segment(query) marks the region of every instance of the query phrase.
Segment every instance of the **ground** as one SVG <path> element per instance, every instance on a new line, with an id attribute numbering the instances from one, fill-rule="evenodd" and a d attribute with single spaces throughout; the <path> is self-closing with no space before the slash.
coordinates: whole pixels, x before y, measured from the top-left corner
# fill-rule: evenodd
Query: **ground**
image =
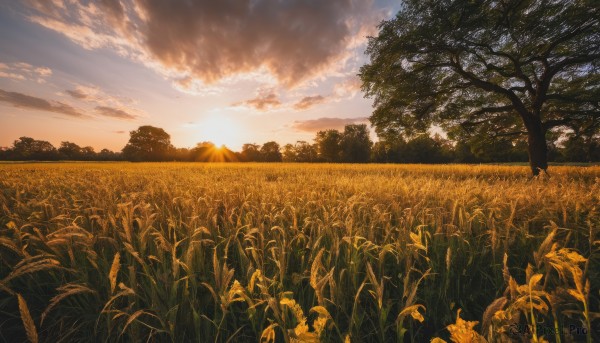
<path id="1" fill-rule="evenodd" d="M 600 167 L 551 166 L 551 178 L 530 179 L 526 166 L 277 164 L 113 163 L 0 164 L 0 340 L 48 340 L 89 341 L 91 333 L 99 341 L 111 340 L 202 341 L 293 341 L 428 341 L 435 337 L 455 340 L 462 333 L 473 339 L 543 337 L 550 341 L 598 340 L 594 312 L 599 312 L 599 293 Z"/>

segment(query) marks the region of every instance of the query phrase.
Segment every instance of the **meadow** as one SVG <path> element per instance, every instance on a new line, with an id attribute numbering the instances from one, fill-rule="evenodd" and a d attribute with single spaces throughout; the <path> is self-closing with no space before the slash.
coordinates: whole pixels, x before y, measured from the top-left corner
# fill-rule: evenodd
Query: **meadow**
<path id="1" fill-rule="evenodd" d="M 600 167 L 551 167 L 549 178 L 530 179 L 527 166 L 407 165 L 125 163 L 0 164 L 0 342 L 85 342 L 186 342 L 421 342 L 600 341 L 598 315 L 600 304 Z"/>

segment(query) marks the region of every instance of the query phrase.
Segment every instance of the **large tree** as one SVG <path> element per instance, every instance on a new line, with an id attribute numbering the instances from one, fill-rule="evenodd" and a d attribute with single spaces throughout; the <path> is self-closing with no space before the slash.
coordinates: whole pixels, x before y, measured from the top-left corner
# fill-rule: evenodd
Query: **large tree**
<path id="1" fill-rule="evenodd" d="M 425 130 L 433 123 L 455 134 L 459 131 L 494 137 L 526 134 L 531 169 L 534 175 L 547 168 L 547 148 L 545 135 L 548 131 L 566 126 L 597 126 L 600 113 L 600 7 L 597 0 L 486 0 L 405 0 L 396 18 L 381 23 L 378 36 L 370 38 L 367 52 L 371 61 L 361 68 L 360 74 L 366 94 L 374 98 L 376 108 L 370 119 L 378 133 L 412 133 Z"/>
<path id="2" fill-rule="evenodd" d="M 168 159 L 170 154 L 174 149 L 170 141 L 170 135 L 161 128 L 150 126 L 141 126 L 136 130 L 130 131 L 130 139 L 126 146 L 122 150 L 124 156 L 127 160 L 134 161 L 163 161 Z"/>
<path id="3" fill-rule="evenodd" d="M 270 141 L 263 144 L 260 150 L 261 161 L 268 162 L 282 162 L 282 155 L 279 144 L 274 141 Z"/>
<path id="4" fill-rule="evenodd" d="M 370 157 L 372 142 L 369 135 L 369 131 L 366 124 L 351 124 L 345 126 L 340 142 L 341 150 L 341 157 L 343 162 L 360 163 L 368 162 Z"/>
<path id="5" fill-rule="evenodd" d="M 337 130 L 333 129 L 330 129 L 317 132 L 315 139 L 315 144 L 317 145 L 318 155 L 321 160 L 328 162 L 339 162 L 341 155 L 341 147 L 342 133 Z"/>

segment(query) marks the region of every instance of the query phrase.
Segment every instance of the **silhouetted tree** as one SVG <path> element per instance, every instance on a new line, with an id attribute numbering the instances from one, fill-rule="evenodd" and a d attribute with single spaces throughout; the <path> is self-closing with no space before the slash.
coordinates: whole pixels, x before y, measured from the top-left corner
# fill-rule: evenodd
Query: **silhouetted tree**
<path id="1" fill-rule="evenodd" d="M 315 140 L 315 144 L 317 145 L 318 157 L 322 160 L 328 162 L 336 162 L 340 161 L 341 157 L 341 146 L 342 134 L 337 130 L 331 129 L 317 132 Z"/>
<path id="2" fill-rule="evenodd" d="M 141 126 L 136 130 L 130 131 L 130 137 L 129 141 L 122 151 L 126 159 L 130 161 L 163 161 L 168 160 L 170 154 L 174 148 L 171 144 L 170 139 L 170 135 L 166 133 L 163 129 L 151 126 Z"/>
<path id="3" fill-rule="evenodd" d="M 122 155 L 120 153 L 114 152 L 110 150 L 105 148 L 106 149 L 102 149 L 97 155 L 96 158 L 101 161 L 119 161 L 123 159 Z"/>
<path id="4" fill-rule="evenodd" d="M 59 157 L 57 150 L 52 144 L 46 141 L 36 140 L 30 137 L 21 137 L 13 142 L 13 147 L 8 151 L 9 159 L 14 160 L 57 160 Z"/>
<path id="5" fill-rule="evenodd" d="M 479 158 L 475 155 L 471 149 L 471 145 L 465 140 L 460 140 L 455 144 L 454 149 L 454 161 L 458 163 L 475 163 L 480 162 Z"/>
<path id="6" fill-rule="evenodd" d="M 93 147 L 89 146 L 87 146 L 82 148 L 81 149 L 81 159 L 84 160 L 91 161 L 96 159 L 96 153 Z"/>
<path id="7" fill-rule="evenodd" d="M 600 161 L 600 137 L 586 137 L 572 133 L 567 136 L 567 139 L 562 144 L 563 148 L 559 150 L 561 161 L 574 162 L 596 162 Z"/>
<path id="8" fill-rule="evenodd" d="M 349 125 L 346 125 L 340 141 L 342 162 L 361 163 L 368 162 L 370 157 L 370 151 L 372 144 L 366 124 L 353 124 Z"/>
<path id="9" fill-rule="evenodd" d="M 438 124 L 450 131 L 474 131 L 494 137 L 521 135 L 527 136 L 530 167 L 534 176 L 547 169 L 546 132 L 567 125 L 582 126 L 600 116 L 600 8 L 595 1 L 535 1 L 405 0 L 396 18 L 381 23 L 378 37 L 370 38 L 367 50 L 371 62 L 361 68 L 360 74 L 366 94 L 375 98 L 375 110 L 370 119 L 379 133 L 391 130 L 412 132 L 425 130 L 432 124 Z"/>
<path id="10" fill-rule="evenodd" d="M 260 148 L 259 144 L 247 143 L 242 146 L 241 156 L 241 160 L 247 162 L 256 162 L 261 160 Z"/>
<path id="11" fill-rule="evenodd" d="M 296 162 L 297 158 L 296 150 L 294 145 L 287 143 L 289 144 L 284 145 L 282 154 L 282 158 L 283 162 Z"/>
<path id="12" fill-rule="evenodd" d="M 305 141 L 297 141 L 294 147 L 295 152 L 296 156 L 295 162 L 317 162 L 317 150 L 316 146 L 309 143 Z"/>
<path id="13" fill-rule="evenodd" d="M 71 160 L 78 160 L 82 158 L 82 150 L 80 146 L 74 143 L 66 141 L 63 141 L 58 149 L 58 151 L 60 154 L 62 159 Z"/>
<path id="14" fill-rule="evenodd" d="M 216 148 L 213 142 L 203 141 L 205 142 L 197 143 L 196 147 L 195 147 L 190 150 L 190 160 L 198 162 L 206 162 L 210 161 L 211 153 Z"/>
<path id="15" fill-rule="evenodd" d="M 266 162 L 282 162 L 282 153 L 280 152 L 280 148 L 279 144 L 273 141 L 271 141 L 263 144 L 260 150 L 260 160 Z"/>

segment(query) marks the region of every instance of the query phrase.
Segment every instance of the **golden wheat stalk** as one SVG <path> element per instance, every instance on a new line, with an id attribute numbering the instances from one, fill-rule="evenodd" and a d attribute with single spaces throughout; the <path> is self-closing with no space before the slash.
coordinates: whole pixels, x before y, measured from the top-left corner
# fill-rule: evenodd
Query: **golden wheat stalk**
<path id="1" fill-rule="evenodd" d="M 31 316 L 26 302 L 21 295 L 17 293 L 18 303 L 22 321 L 25 328 L 26 334 L 30 342 L 34 343 L 38 343 L 38 337 L 37 330 L 35 326 L 34 322 Z"/>
<path id="2" fill-rule="evenodd" d="M 113 294 L 115 290 L 117 282 L 117 275 L 119 271 L 120 267 L 120 254 L 121 253 L 117 252 L 114 257 L 111 268 L 109 272 L 109 278 L 111 289 L 111 294 Z"/>

